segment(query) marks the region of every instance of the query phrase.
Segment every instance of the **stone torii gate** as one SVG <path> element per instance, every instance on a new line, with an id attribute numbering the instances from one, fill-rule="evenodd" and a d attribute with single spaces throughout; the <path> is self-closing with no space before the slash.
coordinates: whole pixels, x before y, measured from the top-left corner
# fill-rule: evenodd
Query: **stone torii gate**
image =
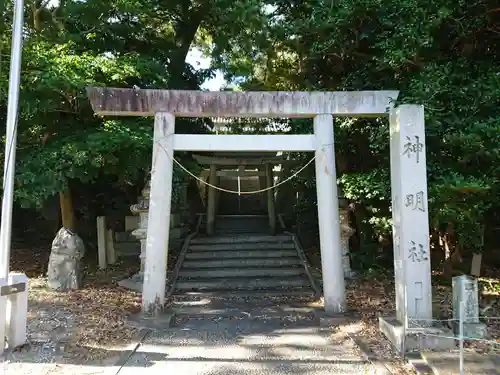
<path id="1" fill-rule="evenodd" d="M 101 116 L 154 116 L 154 138 L 145 270 L 142 298 L 143 311 L 149 313 L 161 311 L 164 304 L 171 202 L 171 191 L 174 151 L 286 151 L 290 152 L 303 151 L 315 152 L 316 178 L 323 282 L 324 306 L 327 313 L 344 312 L 346 301 L 340 235 L 339 206 L 337 192 L 334 145 L 334 116 L 357 117 L 377 117 L 389 115 L 390 129 L 391 182 L 396 293 L 396 320 L 387 321 L 389 335 L 394 332 L 397 341 L 402 339 L 398 324 L 412 320 L 428 323 L 432 317 L 431 274 L 430 269 L 424 119 L 424 107 L 417 105 L 404 105 L 394 108 L 390 103 L 398 97 L 398 91 L 324 92 L 215 92 L 126 89 L 88 87 L 88 94 L 94 111 Z M 315 134 L 287 135 L 209 135 L 175 134 L 175 119 L 177 117 L 250 117 L 313 118 Z"/>

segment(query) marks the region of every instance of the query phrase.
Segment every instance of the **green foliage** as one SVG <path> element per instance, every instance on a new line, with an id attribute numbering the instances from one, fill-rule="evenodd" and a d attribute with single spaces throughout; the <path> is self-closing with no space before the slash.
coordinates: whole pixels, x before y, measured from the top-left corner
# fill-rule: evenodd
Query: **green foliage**
<path id="1" fill-rule="evenodd" d="M 19 126 L 16 197 L 24 206 L 41 206 L 47 198 L 66 187 L 69 181 L 90 182 L 112 177 L 123 184 L 140 185 L 150 166 L 152 145 L 151 119 L 104 119 L 94 116 L 85 94 L 87 85 L 128 87 L 196 89 L 214 70 L 196 71 L 185 62 L 191 45 L 200 46 L 214 58 L 213 68 L 221 68 L 226 77 L 247 90 L 347 90 L 400 89 L 399 103 L 422 103 L 426 109 L 426 133 L 430 216 L 432 225 L 438 228 L 452 222 L 461 247 L 476 251 L 481 249 L 486 216 L 489 210 L 497 209 L 500 192 L 500 12 L 495 2 L 455 0 L 422 1 L 410 0 L 174 0 L 170 1 L 120 0 L 67 0 L 58 2 L 32 1 L 26 11 Z M 344 196 L 365 208 L 367 215 L 362 221 L 372 229 L 371 237 L 388 236 L 390 227 L 389 133 L 386 119 L 336 119 L 336 146 L 338 160 L 339 182 Z M 12 13 L 12 2 L 0 2 L 0 121 L 5 122 Z M 305 171 L 293 184 L 303 195 L 303 206 L 296 209 L 316 212 L 314 173 L 312 168 Z M 185 132 L 202 132 L 202 121 L 182 120 L 178 128 Z M 307 120 L 294 120 L 290 122 L 293 133 L 309 132 L 312 124 Z M 176 167 L 174 177 L 176 185 L 183 181 L 185 174 Z M 194 171 L 188 154 L 178 156 Z M 307 162 L 309 156 L 293 155 L 298 161 Z"/>
<path id="2" fill-rule="evenodd" d="M 33 146 L 23 153 L 22 164 L 17 173 L 17 184 L 16 195 L 23 206 L 37 205 L 41 206 L 47 198 L 66 188 L 69 180 L 78 180 L 84 183 L 89 183 L 100 177 L 101 173 L 119 176 L 123 183 L 130 183 L 136 181 L 139 176 L 140 168 L 147 168 L 151 161 L 150 153 L 152 148 L 151 125 L 139 126 L 135 124 L 131 126 L 118 121 L 106 121 L 101 129 L 82 130 L 53 141 L 44 146 Z"/>
<path id="3" fill-rule="evenodd" d="M 121 0 L 67 0 L 59 2 L 33 1 L 26 8 L 21 87 L 15 198 L 25 207 L 32 206 L 41 207 L 48 198 L 65 189 L 70 181 L 86 185 L 110 179 L 125 186 L 145 183 L 143 179 L 151 164 L 152 140 L 152 119 L 130 118 L 100 118 L 94 115 L 87 98 L 85 89 L 88 85 L 121 87 L 198 89 L 201 82 L 212 74 L 212 70 L 196 71 L 186 63 L 186 56 L 192 43 L 202 44 L 212 40 L 227 45 L 228 35 L 232 33 L 240 39 L 246 23 L 258 22 L 260 1 L 250 0 L 229 1 L 225 0 L 159 1 Z M 12 2 L 2 2 L 0 8 L 0 112 L 0 121 L 4 121 L 7 101 L 12 12 Z M 198 132 L 202 130 L 203 121 L 180 119 L 178 128 L 187 132 Z M 181 184 L 188 178 L 177 166 L 174 171 L 174 186 Z M 187 154 L 181 154 L 181 161 L 193 171 L 197 168 Z M 234 22 L 241 9 L 246 9 L 247 18 Z M 112 197 L 114 186 L 107 193 Z M 172 195 L 177 199 L 177 188 Z"/>
<path id="4" fill-rule="evenodd" d="M 234 76 L 244 72 L 247 76 L 240 79 L 243 88 L 298 90 L 346 90 L 399 89 L 401 93 L 398 102 L 422 104 L 426 107 L 426 133 L 430 216 L 432 225 L 438 227 L 451 223 L 455 229 L 459 245 L 465 250 L 481 251 L 486 215 L 498 201 L 500 190 L 500 74 L 500 12 L 496 3 L 486 0 L 471 2 L 463 0 L 416 1 L 390 0 L 333 1 L 317 0 L 277 0 L 266 27 L 257 32 L 266 40 L 256 37 L 251 57 L 236 50 L 226 51 L 227 70 L 233 69 Z M 368 209 L 370 217 L 366 219 L 376 233 L 390 234 L 390 216 L 389 139 L 387 120 L 361 120 L 344 119 L 336 121 L 336 149 L 340 172 L 339 181 L 346 197 Z M 314 199 L 309 200 L 311 212 L 316 209 Z M 247 68 L 242 70 L 242 61 Z"/>
<path id="5" fill-rule="evenodd" d="M 389 171 L 386 169 L 376 169 L 363 173 L 353 173 L 345 174 L 340 177 L 339 182 L 343 185 L 344 197 L 352 201 L 359 201 L 364 199 L 369 200 L 382 200 L 387 201 L 390 197 L 390 180 Z"/>

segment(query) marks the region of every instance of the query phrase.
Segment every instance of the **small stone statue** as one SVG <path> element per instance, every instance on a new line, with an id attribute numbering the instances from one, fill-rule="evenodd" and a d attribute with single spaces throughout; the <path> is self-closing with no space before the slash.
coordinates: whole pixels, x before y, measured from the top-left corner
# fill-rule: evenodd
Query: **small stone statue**
<path id="1" fill-rule="evenodd" d="M 47 273 L 48 277 L 48 284 L 49 288 L 59 291 L 65 291 L 82 288 L 82 278 L 83 274 L 81 264 L 81 259 L 83 258 L 85 251 L 83 240 L 76 234 L 65 228 L 61 228 L 58 232 L 52 244 Z"/>

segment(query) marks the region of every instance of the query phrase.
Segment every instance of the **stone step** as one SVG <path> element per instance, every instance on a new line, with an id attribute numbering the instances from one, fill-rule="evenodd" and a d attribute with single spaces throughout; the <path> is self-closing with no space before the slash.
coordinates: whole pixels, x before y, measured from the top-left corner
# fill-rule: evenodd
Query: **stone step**
<path id="1" fill-rule="evenodd" d="M 234 220 L 230 219 L 226 219 L 216 218 L 216 219 L 215 223 L 220 225 L 222 228 L 222 225 L 234 228 L 239 227 L 239 228 L 252 227 L 265 227 L 269 224 L 269 220 L 267 218 L 265 219 L 238 219 Z"/>
<path id="2" fill-rule="evenodd" d="M 284 266 L 303 265 L 300 259 L 297 255 L 287 258 L 283 257 L 277 258 L 253 258 L 247 259 L 237 258 L 201 260 L 185 260 L 182 266 L 183 269 L 198 268 L 214 268 L 237 267 L 256 267 L 260 266 L 265 267 L 277 267 Z"/>
<path id="3" fill-rule="evenodd" d="M 200 236 L 192 239 L 190 244 L 223 244 L 246 243 L 258 243 L 267 242 L 271 243 L 280 242 L 286 242 L 292 240 L 292 237 L 289 235 L 278 235 L 274 236 L 268 235 L 248 235 L 232 236 L 224 236 L 210 237 Z"/>
<path id="4" fill-rule="evenodd" d="M 185 291 L 175 290 L 173 294 L 175 298 L 174 304 L 185 304 L 189 302 L 193 305 L 199 305 L 207 300 L 228 299 L 233 300 L 242 299 L 245 301 L 260 301 L 264 299 L 268 301 L 280 301 L 282 300 L 286 302 L 292 297 L 297 301 L 303 300 L 310 301 L 315 300 L 315 291 L 309 286 L 301 286 L 303 287 L 263 289 L 257 290 L 215 290 L 193 291 Z"/>
<path id="5" fill-rule="evenodd" d="M 217 220 L 235 220 L 233 221 L 242 220 L 257 220 L 255 221 L 262 220 L 267 220 L 268 216 L 267 210 L 265 213 L 257 214 L 226 214 L 228 215 L 221 214 L 216 215 Z"/>
<path id="6" fill-rule="evenodd" d="M 283 300 L 272 298 L 265 296 L 265 298 L 258 297 L 248 300 L 248 296 L 251 296 L 251 291 L 246 291 L 247 298 L 243 299 L 233 298 L 225 298 L 211 297 L 207 298 L 206 294 L 202 292 L 188 292 L 183 296 L 174 298 L 168 306 L 175 309 L 180 308 L 201 308 L 209 310 L 217 310 L 236 309 L 246 311 L 252 309 L 261 311 L 296 312 L 301 313 L 315 311 L 319 307 L 312 307 L 310 303 L 318 299 L 315 298 L 301 299 L 296 300 L 282 294 L 285 292 L 281 288 L 279 297 L 283 297 Z M 289 291 L 296 291 L 297 287 Z"/>
<path id="7" fill-rule="evenodd" d="M 263 250 L 286 249 L 295 249 L 295 244 L 291 241 L 287 242 L 281 242 L 259 243 L 235 243 L 205 244 L 190 244 L 189 249 L 194 252 L 199 251 L 218 251 L 241 250 Z"/>
<path id="8" fill-rule="evenodd" d="M 269 227 L 268 223 L 261 224 L 259 223 L 251 223 L 247 224 L 243 223 L 216 223 L 215 226 L 216 229 L 221 230 L 227 229 L 230 230 L 265 230 L 269 228 Z"/>
<path id="9" fill-rule="evenodd" d="M 316 320 L 315 309 L 313 308 L 281 308 L 281 306 L 269 307 L 258 307 L 256 308 L 250 305 L 239 307 L 213 308 L 202 306 L 193 306 L 177 304 L 170 310 L 177 316 L 204 317 L 202 318 L 219 317 L 227 317 L 264 318 L 268 319 L 273 318 L 308 318 L 311 320 Z"/>
<path id="10" fill-rule="evenodd" d="M 266 289 L 309 286 L 310 284 L 309 280 L 304 277 L 299 277 L 275 278 L 271 277 L 267 278 L 241 278 L 237 277 L 233 278 L 212 278 L 191 280 L 183 279 L 178 279 L 175 285 L 175 289 L 179 291 L 192 290 L 245 290 Z"/>
<path id="11" fill-rule="evenodd" d="M 265 216 L 221 216 L 217 215 L 215 219 L 216 224 L 217 223 L 229 225 L 237 225 L 241 226 L 256 225 L 267 225 L 269 222 L 267 215 Z"/>
<path id="12" fill-rule="evenodd" d="M 275 258 L 290 257 L 297 256 L 297 251 L 294 249 L 285 249 L 283 250 L 274 250 L 270 251 L 262 250 L 241 250 L 219 251 L 188 252 L 186 255 L 186 259 L 204 259 L 208 260 L 224 258 Z"/>
<path id="13" fill-rule="evenodd" d="M 215 231 L 215 235 L 217 236 L 238 235 L 265 235 L 271 232 L 268 228 L 257 228 L 249 229 L 251 228 L 243 229 L 230 229 L 224 228 L 222 229 L 216 229 Z"/>
<path id="14" fill-rule="evenodd" d="M 212 278 L 235 277 L 280 277 L 299 276 L 304 274 L 304 270 L 300 267 L 293 267 L 271 268 L 262 267 L 258 268 L 247 268 L 242 266 L 242 267 L 221 268 L 201 269 L 189 269 L 181 268 L 179 274 L 179 278 L 190 278 L 192 281 L 195 278 Z"/>

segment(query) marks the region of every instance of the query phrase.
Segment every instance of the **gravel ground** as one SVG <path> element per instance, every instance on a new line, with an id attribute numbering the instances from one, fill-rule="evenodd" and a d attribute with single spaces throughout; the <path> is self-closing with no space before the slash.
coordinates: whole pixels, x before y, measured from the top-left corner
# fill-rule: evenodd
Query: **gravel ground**
<path id="1" fill-rule="evenodd" d="M 28 345 L 9 355 L 6 362 L 1 363 L 0 370 L 2 374 L 13 374 L 60 375 L 98 373 L 104 368 L 109 369 L 123 349 L 127 347 L 136 332 L 124 324 L 126 315 L 140 311 L 140 295 L 118 287 L 117 282 L 136 272 L 138 263 L 132 258 L 129 263 L 121 263 L 103 272 L 90 265 L 86 266 L 86 279 L 84 289 L 68 293 L 59 293 L 47 290 L 44 275 L 48 257 L 48 252 L 30 248 L 13 250 L 11 270 L 26 273 L 30 279 L 28 332 L 29 338 Z M 356 322 L 344 327 L 337 327 L 340 332 L 355 334 L 364 339 L 370 348 L 394 374 L 403 375 L 414 374 L 413 370 L 394 353 L 389 342 L 378 332 L 378 316 L 394 314 L 394 291 L 393 278 L 389 276 L 384 278 L 354 281 L 347 286 L 348 305 L 356 311 L 359 318 Z M 451 317 L 451 288 L 442 286 L 434 289 L 435 316 L 445 319 Z M 466 343 L 468 350 L 481 353 L 499 352 L 500 345 L 485 344 L 478 342 Z M 487 319 L 488 331 L 492 339 L 500 337 L 500 319 Z M 497 279 L 486 279 L 480 283 L 497 294 L 499 283 Z M 500 304 L 497 303 L 486 312 L 489 317 L 500 317 Z M 249 374 L 253 374 L 245 366 L 240 367 Z M 301 369 L 296 369 L 294 373 L 300 374 Z M 322 305 L 320 300 L 315 305 Z M 83 365 L 88 367 L 74 367 Z"/>
<path id="2" fill-rule="evenodd" d="M 407 364 L 393 349 L 389 341 L 378 331 L 378 316 L 393 316 L 395 311 L 394 280 L 393 275 L 387 275 L 378 279 L 364 280 L 360 279 L 347 284 L 347 297 L 349 306 L 356 311 L 359 321 L 354 333 L 360 337 L 393 374 L 402 375 L 416 374 L 414 369 Z M 468 351 L 481 354 L 500 354 L 500 319 L 491 317 L 500 317 L 500 302 L 488 309 L 484 322 L 487 326 L 488 336 L 488 342 L 474 341 L 465 341 L 465 346 Z M 433 285 L 433 315 L 435 319 L 446 320 L 452 318 L 452 291 L 451 286 Z M 498 291 L 500 283 L 498 279 L 490 278 L 479 280 L 481 295 L 481 306 L 485 305 L 485 299 L 491 300 L 490 294 L 492 289 Z M 496 339 L 498 344 L 493 343 Z"/>
<path id="3" fill-rule="evenodd" d="M 86 265 L 84 288 L 80 290 L 66 293 L 55 292 L 46 287 L 47 280 L 44 276 L 48 255 L 45 251 L 38 251 L 34 249 L 17 249 L 12 252 L 11 270 L 25 273 L 29 276 L 29 299 L 27 332 L 28 340 L 26 345 L 11 352 L 7 352 L 5 360 L 0 364 L 2 374 L 81 374 L 96 373 L 96 366 L 108 366 L 116 361 L 124 348 L 128 346 L 136 331 L 126 326 L 125 321 L 127 314 L 140 311 L 140 294 L 117 287 L 117 282 L 135 272 L 137 262 L 133 259 L 126 262 L 121 262 L 105 271 L 96 270 L 93 265 Z"/>

